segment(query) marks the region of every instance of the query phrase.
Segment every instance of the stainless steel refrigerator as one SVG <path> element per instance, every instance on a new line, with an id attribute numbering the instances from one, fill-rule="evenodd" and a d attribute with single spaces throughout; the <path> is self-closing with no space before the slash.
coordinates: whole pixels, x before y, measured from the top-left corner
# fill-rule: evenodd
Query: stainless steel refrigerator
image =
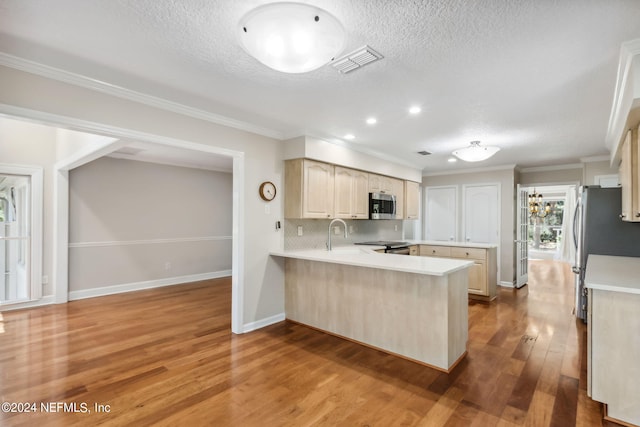
<path id="1" fill-rule="evenodd" d="M 585 272 L 588 265 L 588 258 L 589 254 L 640 257 L 640 223 L 625 222 L 620 219 L 621 207 L 621 188 L 602 188 L 598 186 L 584 186 L 580 188 L 573 222 L 574 242 L 576 249 L 576 257 L 573 271 L 576 275 L 576 316 L 586 321 L 587 295 L 584 285 Z"/>

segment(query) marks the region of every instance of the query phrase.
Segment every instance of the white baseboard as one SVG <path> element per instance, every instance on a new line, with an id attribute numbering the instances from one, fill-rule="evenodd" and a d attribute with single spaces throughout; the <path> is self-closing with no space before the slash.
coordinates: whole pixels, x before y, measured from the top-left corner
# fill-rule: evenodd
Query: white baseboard
<path id="1" fill-rule="evenodd" d="M 285 320 L 285 313 L 281 313 L 243 325 L 242 333 L 246 333 L 280 322 Z"/>
<path id="2" fill-rule="evenodd" d="M 513 288 L 515 287 L 513 282 L 504 281 L 500 281 L 502 282 L 499 282 L 499 286 L 504 287 Z"/>
<path id="3" fill-rule="evenodd" d="M 3 305 L 0 306 L 0 311 L 6 311 L 23 309 L 27 308 L 31 308 L 53 304 L 55 303 L 55 299 L 53 295 L 49 295 L 41 298 L 37 300 L 19 303 Z"/>
<path id="4" fill-rule="evenodd" d="M 123 284 L 102 287 L 90 289 L 74 291 L 69 292 L 69 300 L 76 300 L 116 294 L 134 291 L 161 287 L 175 285 L 185 283 L 231 276 L 232 270 L 224 270 L 222 271 L 205 273 L 188 275 L 138 282 Z"/>

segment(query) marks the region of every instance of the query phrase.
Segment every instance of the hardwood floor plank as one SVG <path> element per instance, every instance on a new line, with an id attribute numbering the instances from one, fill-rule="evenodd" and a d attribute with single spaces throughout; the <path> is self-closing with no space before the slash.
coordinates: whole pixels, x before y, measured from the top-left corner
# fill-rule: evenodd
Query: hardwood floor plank
<path id="1" fill-rule="evenodd" d="M 65 402 L 110 405 L 110 412 L 74 413 L 67 412 L 26 414 L 0 413 L 0 426 L 160 425 L 275 426 L 418 426 L 533 426 L 566 425 L 593 426 L 614 425 L 603 421 L 601 405 L 586 397 L 586 326 L 571 317 L 573 282 L 562 263 L 532 262 L 529 284 L 521 289 L 500 289 L 497 300 L 489 304 L 470 301 L 468 355 L 449 375 L 297 324 L 282 322 L 241 336 L 230 333 L 231 282 L 227 278 L 76 301 L 67 304 L 3 313 L 0 337 L 0 394 L 5 401 Z"/>

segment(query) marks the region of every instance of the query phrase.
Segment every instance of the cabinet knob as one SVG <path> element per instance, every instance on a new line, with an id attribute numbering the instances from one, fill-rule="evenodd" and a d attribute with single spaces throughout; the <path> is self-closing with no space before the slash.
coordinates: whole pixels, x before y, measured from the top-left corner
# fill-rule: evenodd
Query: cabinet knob
<path id="1" fill-rule="evenodd" d="M 432 250 L 432 253 L 436 253 L 436 250 Z"/>
<path id="2" fill-rule="evenodd" d="M 466 255 L 469 256 L 469 252 L 466 252 Z"/>
<path id="3" fill-rule="evenodd" d="M 626 215 L 624 214 L 620 214 L 619 217 L 621 219 L 626 217 Z"/>
<path id="4" fill-rule="evenodd" d="M 637 212 L 635 215 L 636 218 L 640 217 L 640 212 Z"/>

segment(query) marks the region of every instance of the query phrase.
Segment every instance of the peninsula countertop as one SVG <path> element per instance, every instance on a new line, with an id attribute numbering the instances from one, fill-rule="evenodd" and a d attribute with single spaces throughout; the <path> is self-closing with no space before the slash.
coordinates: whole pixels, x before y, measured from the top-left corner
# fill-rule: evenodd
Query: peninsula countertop
<path id="1" fill-rule="evenodd" d="M 364 247 L 360 246 L 344 246 L 336 247 L 331 251 L 320 249 L 298 250 L 278 250 L 269 252 L 273 256 L 306 260 L 389 270 L 437 276 L 443 276 L 473 266 L 473 261 L 454 259 L 378 253 L 374 249 L 385 248 L 373 246 Z"/>

